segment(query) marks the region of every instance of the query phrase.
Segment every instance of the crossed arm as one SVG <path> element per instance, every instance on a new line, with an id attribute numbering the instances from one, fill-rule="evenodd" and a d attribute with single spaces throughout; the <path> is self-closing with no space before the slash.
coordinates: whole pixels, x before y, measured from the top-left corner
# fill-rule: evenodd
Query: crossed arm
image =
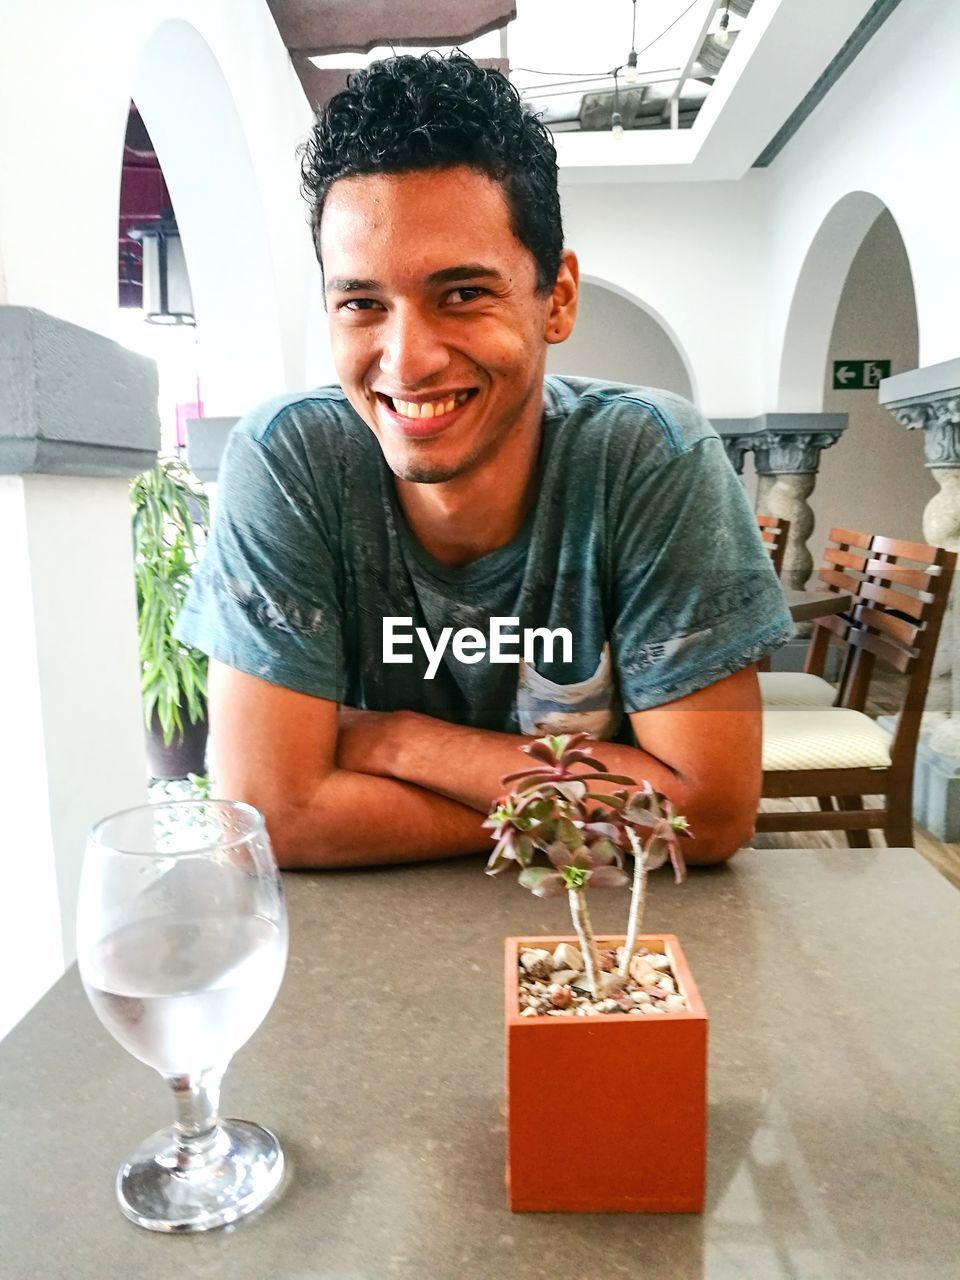
<path id="1" fill-rule="evenodd" d="M 500 776 L 523 766 L 519 736 L 455 725 L 413 712 L 361 712 L 277 686 L 211 660 L 209 676 L 209 702 L 215 766 L 221 793 L 253 804 L 264 812 L 280 866 L 294 868 L 384 864 L 440 858 L 488 849 L 489 833 L 480 824 L 500 791 Z M 695 838 L 683 844 L 687 862 L 700 865 L 725 860 L 752 835 L 760 792 L 761 696 L 752 666 L 667 705 L 630 715 L 638 747 L 599 743 L 596 752 L 610 771 L 646 780 L 669 797 L 689 821 Z"/>

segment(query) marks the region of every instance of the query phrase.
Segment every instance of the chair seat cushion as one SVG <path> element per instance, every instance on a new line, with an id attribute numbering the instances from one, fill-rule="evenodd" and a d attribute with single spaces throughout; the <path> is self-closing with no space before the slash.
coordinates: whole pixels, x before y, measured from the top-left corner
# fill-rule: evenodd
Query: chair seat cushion
<path id="1" fill-rule="evenodd" d="M 890 749 L 891 735 L 863 713 L 845 708 L 804 709 L 765 709 L 763 713 L 763 769 L 767 772 L 798 770 L 862 768 L 886 768 L 891 764 Z"/>
<path id="2" fill-rule="evenodd" d="M 836 689 L 826 681 L 815 675 L 795 672 L 760 672 L 759 679 L 762 699 L 764 707 L 804 708 L 833 706 Z"/>

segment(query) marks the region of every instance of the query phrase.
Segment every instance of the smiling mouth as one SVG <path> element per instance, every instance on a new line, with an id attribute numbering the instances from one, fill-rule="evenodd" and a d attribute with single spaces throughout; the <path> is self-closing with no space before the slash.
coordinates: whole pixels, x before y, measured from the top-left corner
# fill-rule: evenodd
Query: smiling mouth
<path id="1" fill-rule="evenodd" d="M 437 419 L 446 417 L 461 407 L 477 393 L 475 387 L 425 401 L 408 401 L 377 392 L 377 397 L 394 415 L 412 422 Z"/>

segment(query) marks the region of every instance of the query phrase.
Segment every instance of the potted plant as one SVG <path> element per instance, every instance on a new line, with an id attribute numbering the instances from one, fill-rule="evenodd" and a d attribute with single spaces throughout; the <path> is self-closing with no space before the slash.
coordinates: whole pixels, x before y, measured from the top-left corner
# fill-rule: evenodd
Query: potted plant
<path id="1" fill-rule="evenodd" d="M 153 778 L 184 778 L 190 773 L 203 774 L 207 734 L 207 656 L 174 638 L 173 630 L 198 560 L 198 532 L 202 540 L 209 525 L 209 501 L 198 479 L 179 458 L 164 458 L 151 469 L 134 478 L 131 489 L 142 703 L 147 736 L 148 767 Z"/>
<path id="2" fill-rule="evenodd" d="M 706 1140 L 706 1012 L 675 935 L 641 934 L 648 872 L 671 860 L 678 882 L 685 872 L 679 841 L 689 831 L 667 800 L 648 785 L 609 772 L 587 744 L 591 735 L 581 733 L 540 739 L 521 748 L 535 761 L 530 768 L 504 776 L 505 793 L 487 819 L 496 844 L 486 869 L 492 875 L 514 867 L 522 885 L 541 897 L 568 895 L 575 935 L 507 938 L 505 975 L 508 1202 L 512 1210 L 569 1211 L 700 1211 L 703 1207 Z M 587 891 L 632 886 L 627 928 L 623 936 L 596 938 L 587 909 Z M 566 1085 L 566 1099 L 555 1100 L 558 1082 Z"/>

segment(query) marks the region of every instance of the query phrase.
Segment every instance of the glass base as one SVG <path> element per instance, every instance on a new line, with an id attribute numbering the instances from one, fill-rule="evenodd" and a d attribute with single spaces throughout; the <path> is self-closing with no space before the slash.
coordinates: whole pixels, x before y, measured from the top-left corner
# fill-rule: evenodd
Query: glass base
<path id="1" fill-rule="evenodd" d="M 232 1223 L 259 1208 L 275 1193 L 283 1176 L 284 1156 L 276 1135 L 261 1126 L 242 1120 L 222 1120 L 207 1154 L 200 1162 L 187 1161 L 195 1167 L 185 1167 L 179 1156 L 176 1130 L 172 1126 L 149 1137 L 119 1171 L 115 1188 L 121 1210 L 128 1219 L 147 1229 L 165 1232 L 198 1232 Z"/>

